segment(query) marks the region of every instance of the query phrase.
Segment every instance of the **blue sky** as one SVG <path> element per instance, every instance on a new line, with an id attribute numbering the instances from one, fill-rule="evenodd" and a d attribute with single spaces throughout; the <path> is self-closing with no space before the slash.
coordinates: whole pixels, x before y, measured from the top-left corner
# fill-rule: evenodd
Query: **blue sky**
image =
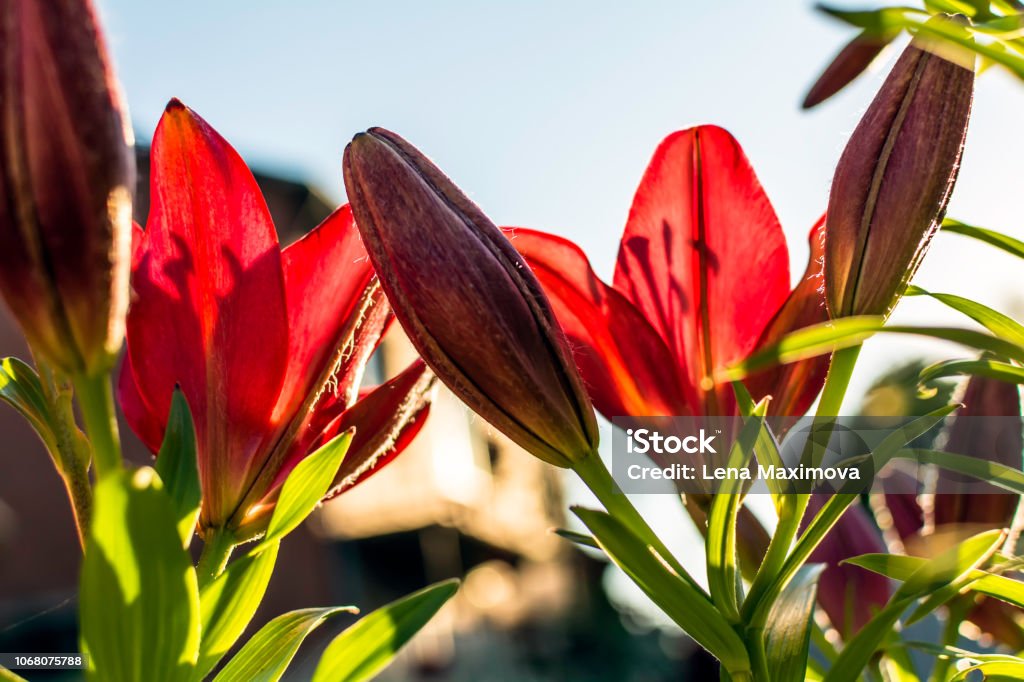
<path id="1" fill-rule="evenodd" d="M 609 276 L 632 194 L 654 147 L 669 132 L 698 123 L 715 123 L 729 129 L 742 143 L 785 226 L 796 276 L 805 268 L 807 229 L 825 207 L 834 163 L 892 60 L 810 114 L 798 109 L 806 88 L 851 32 L 813 10 L 810 2 L 609 2 L 601 1 L 327 2 L 183 1 L 172 3 L 102 0 L 100 4 L 140 142 L 148 140 L 168 98 L 179 97 L 216 127 L 252 164 L 307 179 L 333 200 L 342 201 L 341 154 L 352 134 L 377 124 L 396 130 L 436 160 L 499 224 L 528 226 L 560 233 L 580 243 L 601 275 Z M 950 215 L 1023 237 L 1020 112 L 1024 110 L 1024 86 L 997 72 L 980 78 L 966 155 Z M 915 282 L 936 291 L 956 291 L 1011 313 L 1024 313 L 1019 262 L 950 234 L 937 239 Z M 891 337 L 867 343 L 853 395 L 898 358 L 924 354 L 935 359 L 964 353 L 954 346 Z M 893 318 L 901 322 L 966 324 L 936 304 L 914 299 L 901 305 Z M 644 502 L 682 549 L 693 546 L 678 532 L 678 504 L 663 495 Z M 621 592 L 624 578 L 612 577 Z"/>
<path id="2" fill-rule="evenodd" d="M 101 0 L 101 8 L 140 140 L 147 141 L 169 97 L 179 97 L 213 124 L 252 164 L 306 178 L 328 196 L 343 201 L 340 165 L 343 147 L 354 133 L 376 124 L 396 130 L 434 158 L 499 224 L 523 225 L 560 233 L 582 244 L 600 274 L 608 276 L 634 189 L 657 142 L 672 131 L 703 121 L 723 125 L 740 139 L 778 211 L 790 242 L 794 276 L 804 270 L 807 229 L 824 208 L 835 160 L 892 60 L 819 109 L 809 113 L 798 110 L 802 95 L 826 61 L 850 34 L 847 28 L 815 12 L 809 2 L 609 2 L 562 0 L 555 2 L 293 2 L 187 1 L 170 4 Z M 1012 159 L 1024 142 L 1015 134 L 1024 105 L 1024 87 L 999 72 L 981 77 L 964 167 L 950 214 L 1024 237 L 1024 218 L 1018 195 L 1022 173 Z M 916 281 L 937 291 L 955 290 L 1006 310 L 1018 307 L 1018 280 L 1011 260 L 953 235 L 939 239 Z M 865 369 L 882 368 L 896 355 L 921 349 L 942 355 L 958 349 L 892 338 L 868 344 Z M 920 322 L 945 313 L 938 306 L 915 300 L 900 307 L 896 319 Z"/>

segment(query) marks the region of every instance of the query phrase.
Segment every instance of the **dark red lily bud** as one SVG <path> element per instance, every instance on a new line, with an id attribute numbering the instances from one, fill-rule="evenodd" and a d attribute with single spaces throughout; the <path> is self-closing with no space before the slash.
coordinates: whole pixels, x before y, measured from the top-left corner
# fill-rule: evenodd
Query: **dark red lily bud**
<path id="1" fill-rule="evenodd" d="M 870 620 L 874 613 L 885 606 L 890 596 L 889 580 L 883 576 L 851 564 L 843 563 L 846 559 L 869 553 L 883 553 L 887 550 L 878 531 L 862 504 L 854 503 L 845 512 L 833 528 L 807 560 L 811 563 L 822 563 L 826 565 L 818 584 L 818 601 L 845 642 Z M 811 496 L 804 523 L 818 512 L 828 499 L 826 495 L 819 493 Z"/>
<path id="2" fill-rule="evenodd" d="M 972 66 L 953 62 L 930 51 L 920 37 L 906 48 L 853 133 L 841 157 L 833 181 L 827 213 L 825 273 L 826 297 L 831 317 L 888 314 L 906 288 L 944 214 L 956 177 L 972 105 L 974 74 Z M 953 24 L 950 18 L 935 18 Z"/>
<path id="3" fill-rule="evenodd" d="M 1017 385 L 983 377 L 971 377 L 960 401 L 964 404 L 956 413 L 947 435 L 946 451 L 996 462 L 1018 470 L 1022 467 L 1022 451 L 1024 444 L 1022 437 L 1021 402 Z M 982 526 L 987 529 L 1007 527 L 1011 524 L 1018 504 L 1018 496 L 941 469 L 938 475 L 932 513 L 932 523 L 936 528 L 949 524 Z"/>
<path id="4" fill-rule="evenodd" d="M 363 241 L 398 320 L 427 364 L 448 387 L 473 410 L 535 456 L 565 468 L 595 452 L 598 442 L 595 416 L 562 333 L 540 284 L 502 232 L 430 161 L 399 136 L 380 128 L 356 136 L 346 149 L 344 159 L 345 183 Z"/>
<path id="5" fill-rule="evenodd" d="M 5 0 L 0 6 L 0 290 L 34 350 L 43 359 L 69 374 L 91 374 L 108 369 L 123 340 L 130 264 L 131 208 L 135 179 L 133 141 L 121 95 L 105 49 L 93 6 L 85 0 Z"/>
<path id="6" fill-rule="evenodd" d="M 805 110 L 811 108 L 831 97 L 865 71 L 899 33 L 882 33 L 863 31 L 847 44 L 836 56 L 810 89 L 802 105 Z"/>

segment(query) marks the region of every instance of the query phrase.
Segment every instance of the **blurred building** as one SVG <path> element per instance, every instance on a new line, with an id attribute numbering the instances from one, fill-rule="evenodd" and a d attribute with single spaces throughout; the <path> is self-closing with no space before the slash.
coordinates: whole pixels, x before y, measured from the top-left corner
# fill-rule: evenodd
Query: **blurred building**
<path id="1" fill-rule="evenodd" d="M 424 429 L 406 452 L 373 478 L 328 504 L 286 542 L 257 624 L 292 608 L 352 603 L 366 611 L 439 579 L 463 577 L 463 588 L 381 679 L 404 680 L 668 680 L 677 664 L 664 658 L 655 635 L 630 638 L 600 587 L 605 564 L 574 549 L 549 531 L 564 524 L 559 472 L 523 452 L 473 415 L 451 395 L 442 390 Z M 0 476 L 0 652 L 61 652 L 77 650 L 75 597 L 80 555 L 63 486 L 40 442 L 12 409 L 0 406 L 0 432 L 3 436 Z M 256 172 L 283 243 L 291 242 L 320 222 L 332 209 L 331 204 L 304 184 Z M 374 357 L 367 380 L 378 382 L 396 373 L 413 358 L 412 349 L 396 325 Z M 312 670 L 320 649 L 347 621 L 328 625 L 301 650 L 292 669 L 298 679 Z M 17 328 L 5 310 L 0 311 L 0 356 L 29 357 Z M 135 218 L 143 225 L 148 211 L 148 152 L 139 149 L 139 190 Z M 151 456 L 123 423 L 126 458 L 143 464 Z M 31 679 L 77 679 L 43 674 Z M 627 671 L 644 669 L 640 678 Z"/>

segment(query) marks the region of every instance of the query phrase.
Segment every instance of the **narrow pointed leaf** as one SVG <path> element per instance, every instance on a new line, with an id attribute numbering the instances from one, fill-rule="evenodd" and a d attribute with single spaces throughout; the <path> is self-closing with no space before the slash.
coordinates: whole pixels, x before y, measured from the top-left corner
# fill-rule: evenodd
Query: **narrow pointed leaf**
<path id="1" fill-rule="evenodd" d="M 975 360 L 954 360 L 939 362 L 924 368 L 919 374 L 919 383 L 926 383 L 939 378 L 964 375 L 984 377 L 1015 384 L 1024 384 L 1024 368 L 1004 362 L 985 359 L 977 359 Z"/>
<path id="2" fill-rule="evenodd" d="M 775 343 L 724 369 L 716 375 L 716 380 L 722 382 L 742 379 L 752 373 L 780 363 L 789 363 L 861 344 L 873 335 L 880 332 L 929 337 L 952 342 L 1024 362 L 1024 347 L 1003 339 L 973 330 L 946 327 L 884 326 L 882 318 L 877 316 L 862 316 L 845 318 L 797 330 Z"/>
<path id="3" fill-rule="evenodd" d="M 903 451 L 897 456 L 922 463 L 933 464 L 947 470 L 966 475 L 1018 494 L 1024 494 L 1024 472 L 993 461 L 984 460 L 969 456 L 928 449 L 911 449 Z"/>
<path id="4" fill-rule="evenodd" d="M 817 590 L 817 582 L 824 567 L 820 565 L 809 565 L 801 568 L 773 606 L 768 621 L 768 626 L 764 634 L 770 677 L 774 682 L 802 682 L 805 674 L 810 644 L 810 630 L 815 627 L 813 616 Z"/>
<path id="5" fill-rule="evenodd" d="M 971 225 L 952 219 L 945 219 L 941 228 L 945 232 L 967 236 L 991 245 L 1019 258 L 1024 258 L 1024 242 L 999 232 L 981 227 Z"/>
<path id="6" fill-rule="evenodd" d="M 911 284 L 905 295 L 910 296 L 929 296 L 966 315 L 980 324 L 994 334 L 1020 346 L 1024 346 L 1024 326 L 1012 318 L 989 307 L 966 298 L 951 294 L 930 292 Z"/>
<path id="7" fill-rule="evenodd" d="M 275 541 L 259 553 L 246 555 L 230 563 L 225 571 L 204 586 L 200 593 L 200 609 L 202 636 L 195 678 L 199 680 L 206 676 L 235 643 L 252 619 L 263 598 L 275 565 L 280 543 Z"/>
<path id="8" fill-rule="evenodd" d="M 391 662 L 397 653 L 440 609 L 457 592 L 458 580 L 448 580 L 426 588 L 389 604 L 368 614 L 335 638 L 323 653 L 313 677 L 313 682 L 361 682 L 371 679 Z"/>
<path id="9" fill-rule="evenodd" d="M 982 679 L 992 682 L 1014 682 L 1024 679 L 1024 661 L 1013 662 L 1009 661 L 989 661 L 960 670 L 950 678 L 950 682 L 960 682 L 975 679 L 971 677 L 974 673 L 982 673 Z"/>
<path id="10" fill-rule="evenodd" d="M 712 501 L 708 519 L 707 548 L 707 566 L 709 586 L 713 601 L 726 619 L 732 622 L 739 622 L 739 596 L 737 592 L 737 515 L 743 500 L 742 491 L 742 480 L 730 479 L 724 482 Z M 743 468 L 749 463 L 756 442 L 762 430 L 768 401 L 762 401 L 754 410 L 752 416 L 746 419 L 731 449 L 727 466 L 736 469 Z"/>
<path id="11" fill-rule="evenodd" d="M 719 660 L 731 671 L 749 670 L 749 661 L 743 642 L 722 615 L 708 599 L 672 570 L 654 550 L 618 520 L 604 512 L 573 507 L 574 512 L 591 531 L 603 550 L 659 607 L 689 635 Z"/>
<path id="12" fill-rule="evenodd" d="M 991 531 L 977 535 L 946 551 L 914 572 L 898 589 L 886 607 L 881 611 L 851 639 L 843 649 L 826 677 L 824 682 L 854 682 L 858 678 L 906 608 L 917 598 L 938 590 L 967 574 L 989 558 L 1005 537 L 1001 531 Z"/>
<path id="13" fill-rule="evenodd" d="M 304 639 L 330 616 L 343 612 L 357 612 L 353 607 L 328 607 L 296 610 L 279 616 L 268 623 L 253 636 L 220 672 L 213 682 L 275 682 L 281 678 Z"/>
<path id="14" fill-rule="evenodd" d="M 565 529 L 559 528 L 554 530 L 555 534 L 576 544 L 594 549 L 601 549 L 597 542 L 592 536 Z"/>
<path id="15" fill-rule="evenodd" d="M 163 442 L 160 448 L 155 467 L 174 506 L 178 521 L 178 529 L 185 547 L 189 546 L 198 519 L 202 493 L 200 483 L 197 459 L 196 434 L 188 403 L 181 391 L 176 389 L 173 397 Z"/>
<path id="16" fill-rule="evenodd" d="M 281 539 L 301 524 L 316 507 L 327 493 L 346 453 L 353 436 L 351 430 L 336 437 L 297 464 L 284 483 L 274 510 L 265 536 L 251 553 L 263 552 L 269 545 Z"/>

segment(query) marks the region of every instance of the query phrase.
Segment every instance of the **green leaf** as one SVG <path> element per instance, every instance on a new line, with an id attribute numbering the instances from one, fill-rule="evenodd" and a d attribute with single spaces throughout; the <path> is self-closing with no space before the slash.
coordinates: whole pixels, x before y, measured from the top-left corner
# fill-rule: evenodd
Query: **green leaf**
<path id="1" fill-rule="evenodd" d="M 989 531 L 969 538 L 923 565 L 912 573 L 895 592 L 888 604 L 871 619 L 844 647 L 826 677 L 826 682 L 855 682 L 908 606 L 919 597 L 927 595 L 961 579 L 987 560 L 998 548 L 1004 538 L 1003 531 Z"/>
<path id="2" fill-rule="evenodd" d="M 1015 365 L 988 359 L 977 359 L 975 360 L 953 360 L 938 362 L 923 369 L 919 375 L 919 383 L 925 383 L 939 378 L 964 375 L 985 377 L 1009 383 L 1024 384 L 1024 369 Z"/>
<path id="3" fill-rule="evenodd" d="M 281 678 L 304 639 L 330 616 L 343 612 L 355 613 L 359 611 L 353 607 L 330 607 L 326 608 L 311 608 L 292 611 L 275 618 L 262 627 L 235 655 L 214 679 L 214 682 L 275 682 Z"/>
<path id="4" fill-rule="evenodd" d="M 600 549 L 599 545 L 591 536 L 566 529 L 559 528 L 554 530 L 555 534 L 576 544 L 594 549 Z"/>
<path id="5" fill-rule="evenodd" d="M 371 679 L 388 665 L 399 651 L 440 609 L 457 592 L 458 580 L 448 580 L 431 586 L 393 602 L 372 612 L 338 635 L 326 649 L 319 662 L 313 677 L 313 682 L 360 682 Z"/>
<path id="6" fill-rule="evenodd" d="M 274 568 L 280 543 L 275 542 L 257 554 L 247 554 L 228 564 L 226 570 L 204 586 L 200 593 L 200 607 L 202 636 L 195 678 L 199 680 L 206 676 L 235 643 L 250 622 L 262 600 Z"/>
<path id="7" fill-rule="evenodd" d="M 742 640 L 707 597 L 669 568 L 662 557 L 621 522 L 604 512 L 575 507 L 571 509 L 590 530 L 605 553 L 681 628 L 716 658 L 731 672 L 750 671 L 749 659 Z"/>
<path id="8" fill-rule="evenodd" d="M 803 566 L 782 593 L 772 607 L 764 635 L 770 678 L 774 682 L 802 682 L 807 668 L 811 631 L 814 626 L 813 615 L 817 592 L 817 583 L 824 566 L 819 564 Z"/>
<path id="9" fill-rule="evenodd" d="M 971 674 L 978 671 L 987 682 L 1018 682 L 1024 678 L 1024 661 L 1017 662 L 1001 661 L 991 661 L 972 666 L 959 671 L 950 678 L 950 682 L 960 682 L 972 679 Z"/>
<path id="10" fill-rule="evenodd" d="M 316 507 L 327 493 L 332 483 L 351 442 L 353 432 L 349 431 L 334 438 L 319 449 L 299 462 L 285 480 L 264 537 L 251 553 L 261 552 L 272 543 L 280 540 L 302 523 Z"/>
<path id="11" fill-rule="evenodd" d="M 986 595 L 1024 609 L 1024 583 L 1008 577 L 977 569 L 969 573 L 969 582 L 963 587 L 977 593 Z M 905 580 L 916 570 L 927 563 L 927 559 L 883 554 L 870 554 L 848 559 L 846 562 L 897 580 Z M 886 557 L 893 557 L 889 561 Z"/>
<path id="12" fill-rule="evenodd" d="M 1024 327 L 1012 318 L 1002 313 L 982 304 L 960 296 L 946 293 L 933 293 L 911 284 L 905 295 L 910 296 L 928 296 L 945 304 L 949 307 L 973 319 L 994 334 L 1003 338 L 1019 346 L 1024 346 Z"/>
<path id="13" fill-rule="evenodd" d="M 948 218 L 943 221 L 942 231 L 970 237 L 993 246 L 1020 258 L 1024 258 L 1024 242 L 996 231 L 967 224 L 953 219 Z"/>
<path id="14" fill-rule="evenodd" d="M 0 361 L 0 400 L 7 403 L 26 419 L 51 453 L 57 453 L 57 440 L 49 407 L 38 376 L 30 366 L 15 357 L 8 357 Z"/>
<path id="15" fill-rule="evenodd" d="M 174 505 L 178 521 L 178 529 L 184 546 L 189 547 L 200 512 L 201 492 L 197 456 L 196 434 L 188 403 L 180 389 L 176 388 L 173 395 L 165 435 L 158 454 L 155 467 Z"/>
<path id="16" fill-rule="evenodd" d="M 177 530 L 177 514 L 155 471 L 148 467 L 132 472 L 122 470 L 109 473 L 96 485 L 94 514 L 84 556 L 79 599 L 83 651 L 89 651 L 89 678 L 108 682 L 189 680 L 197 658 L 200 632 L 199 601 L 196 575 Z"/>
<path id="17" fill-rule="evenodd" d="M 969 476 L 1015 493 L 1024 494 L 1024 473 L 1017 469 L 1003 465 L 999 463 L 970 456 L 927 449 L 907 449 L 899 453 L 897 457 L 928 464 L 934 464 L 944 469 Z"/>
<path id="18" fill-rule="evenodd" d="M 28 682 L 25 679 L 2 666 L 0 666 L 0 682 Z"/>
<path id="19" fill-rule="evenodd" d="M 717 372 L 715 378 L 718 383 L 740 380 L 751 374 L 779 364 L 786 364 L 833 352 L 858 345 L 879 332 L 929 337 L 949 341 L 1024 362 L 1024 348 L 1010 341 L 974 330 L 944 327 L 884 326 L 883 318 L 875 316 L 845 318 L 806 327 L 790 333 L 775 343 L 756 352 L 745 359 Z"/>
<path id="20" fill-rule="evenodd" d="M 713 497 L 709 511 L 706 554 L 709 588 L 714 603 L 726 620 L 737 624 L 740 619 L 738 585 L 736 533 L 738 512 L 743 500 L 742 491 L 743 482 L 737 479 L 726 479 Z M 764 400 L 754 408 L 752 417 L 746 418 L 735 441 L 732 445 L 726 467 L 738 469 L 745 467 L 749 463 L 755 445 L 762 430 L 768 402 Z"/>

